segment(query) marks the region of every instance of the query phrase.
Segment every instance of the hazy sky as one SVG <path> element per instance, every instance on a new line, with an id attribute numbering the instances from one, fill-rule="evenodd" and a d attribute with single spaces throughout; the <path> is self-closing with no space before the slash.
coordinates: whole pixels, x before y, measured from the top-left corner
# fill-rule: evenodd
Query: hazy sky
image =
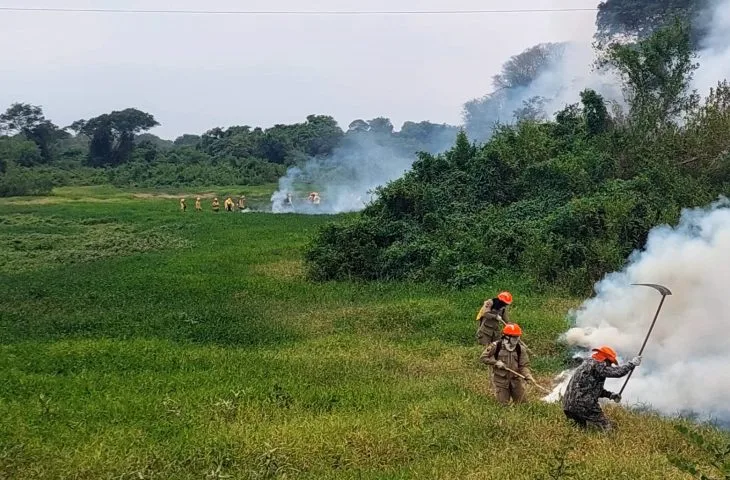
<path id="1" fill-rule="evenodd" d="M 42 105 L 48 117 L 61 126 L 117 109 L 135 107 L 153 114 L 162 125 L 153 132 L 169 139 L 183 133 L 201 133 L 215 126 L 246 125 L 267 127 L 277 123 L 299 122 L 311 113 L 333 115 L 344 129 L 352 119 L 389 116 L 398 129 L 404 120 L 461 123 L 461 104 L 490 91 L 490 80 L 507 58 L 539 42 L 590 39 L 594 26 L 595 12 L 538 13 L 425 16 L 222 16 L 185 15 L 0 12 L 0 109 L 18 101 Z M 238 10 L 436 10 L 595 7 L 597 0 L 330 0 L 0 0 L 0 7 L 45 7 Z"/>

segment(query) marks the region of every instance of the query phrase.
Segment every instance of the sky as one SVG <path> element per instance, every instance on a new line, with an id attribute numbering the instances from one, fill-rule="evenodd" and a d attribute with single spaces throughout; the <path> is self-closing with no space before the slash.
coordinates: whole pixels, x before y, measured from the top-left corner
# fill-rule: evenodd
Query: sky
<path id="1" fill-rule="evenodd" d="M 245 125 L 267 127 L 280 123 L 302 122 L 309 114 L 332 115 L 344 130 L 353 119 L 386 116 L 399 128 L 403 122 L 428 120 L 437 123 L 461 124 L 462 103 L 491 91 L 491 78 L 508 58 L 539 42 L 589 41 L 594 29 L 595 12 L 554 12 L 392 16 L 190 15 L 22 12 L 0 11 L 0 110 L 17 101 L 43 106 L 46 116 L 60 126 L 130 106 L 151 113 L 162 124 L 151 132 L 170 140 L 184 133 L 200 134 L 216 126 Z M 433 10 L 595 8 L 597 0 L 342 0 L 9 0 L 0 0 L 0 7 L 50 8 L 257 10 L 359 10 Z"/>

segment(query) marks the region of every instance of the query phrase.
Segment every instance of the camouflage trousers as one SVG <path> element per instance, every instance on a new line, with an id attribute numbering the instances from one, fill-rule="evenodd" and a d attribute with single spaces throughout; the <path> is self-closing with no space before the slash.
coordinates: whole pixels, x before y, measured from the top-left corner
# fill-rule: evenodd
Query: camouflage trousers
<path id="1" fill-rule="evenodd" d="M 610 431 L 613 427 L 612 423 L 607 419 L 603 412 L 600 409 L 596 411 L 572 412 L 565 410 L 564 412 L 567 418 L 571 420 L 584 429 L 592 428 L 604 431 Z"/>

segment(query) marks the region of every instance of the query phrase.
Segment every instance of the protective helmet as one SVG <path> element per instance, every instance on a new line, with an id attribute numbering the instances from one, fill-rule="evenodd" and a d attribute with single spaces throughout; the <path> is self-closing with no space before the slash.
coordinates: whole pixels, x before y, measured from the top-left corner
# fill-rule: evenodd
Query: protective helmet
<path id="1" fill-rule="evenodd" d="M 506 291 L 501 293 L 496 297 L 500 300 L 506 304 L 509 305 L 512 303 L 513 299 L 512 294 Z"/>
<path id="2" fill-rule="evenodd" d="M 502 334 L 508 336 L 513 336 L 518 337 L 522 335 L 522 331 L 518 324 L 507 324 L 503 329 Z"/>
<path id="3" fill-rule="evenodd" d="M 607 360 L 614 364 L 617 364 L 617 354 L 615 350 L 608 346 L 602 346 L 591 351 L 595 352 L 591 357 L 600 362 Z"/>

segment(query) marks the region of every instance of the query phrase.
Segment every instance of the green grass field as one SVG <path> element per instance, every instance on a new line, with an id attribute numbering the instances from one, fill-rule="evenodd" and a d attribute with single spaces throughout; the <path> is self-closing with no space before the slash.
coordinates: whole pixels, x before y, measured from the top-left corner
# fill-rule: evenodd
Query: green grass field
<path id="1" fill-rule="evenodd" d="M 0 479 L 105 479 L 302 478 L 375 479 L 591 478 L 660 479 L 684 478 L 666 460 L 665 453 L 692 453 L 668 421 L 611 407 L 608 413 L 620 426 L 612 436 L 578 432 L 568 425 L 559 406 L 541 403 L 533 388 L 529 405 L 503 409 L 492 399 L 487 370 L 478 364 L 474 317 L 482 300 L 502 289 L 510 289 L 517 299 L 511 313 L 526 331 L 525 340 L 539 357 L 532 361 L 537 378 L 547 386 L 566 356 L 555 340 L 565 328 L 565 313 L 581 299 L 531 295 L 522 284 L 505 281 L 484 288 L 452 293 L 436 286 L 395 283 L 310 283 L 304 279 L 300 258 L 310 234 L 333 217 L 234 213 L 193 212 L 194 192 L 133 192 L 98 187 L 59 189 L 52 197 L 0 199 L 0 447 Z M 251 201 L 265 203 L 274 187 L 243 189 Z M 575 471 L 572 477 L 553 473 L 561 460 Z M 188 212 L 180 213 L 176 197 L 188 193 Z M 220 188 L 205 191 L 236 194 L 240 190 Z"/>

